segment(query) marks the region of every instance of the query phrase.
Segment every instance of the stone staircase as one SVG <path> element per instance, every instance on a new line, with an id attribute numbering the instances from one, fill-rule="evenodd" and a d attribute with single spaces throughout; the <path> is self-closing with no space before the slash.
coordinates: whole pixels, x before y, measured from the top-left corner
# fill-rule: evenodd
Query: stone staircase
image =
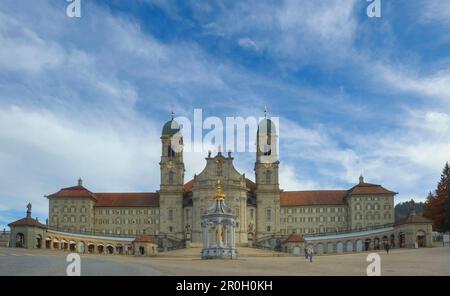
<path id="1" fill-rule="evenodd" d="M 280 257 L 291 256 L 286 253 L 279 252 L 263 249 L 244 247 L 238 247 L 237 250 L 238 254 L 238 258 L 261 257 Z M 201 258 L 201 252 L 202 248 L 198 246 L 191 246 L 191 248 L 181 249 L 158 253 L 158 257 L 171 257 L 199 259 Z"/>

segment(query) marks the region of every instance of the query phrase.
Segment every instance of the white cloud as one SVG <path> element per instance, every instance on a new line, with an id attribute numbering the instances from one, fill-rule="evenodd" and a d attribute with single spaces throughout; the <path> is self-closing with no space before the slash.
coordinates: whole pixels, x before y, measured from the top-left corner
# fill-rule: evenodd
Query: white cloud
<path id="1" fill-rule="evenodd" d="M 256 42 L 255 42 L 250 38 L 244 37 L 246 38 L 239 38 L 238 40 L 238 44 L 242 47 L 251 50 L 256 51 L 260 50 L 259 49 L 257 45 Z"/>
<path id="2" fill-rule="evenodd" d="M 446 24 L 450 24 L 450 1 L 428 1 L 426 0 L 421 3 L 420 15 L 423 22 L 441 22 Z"/>
<path id="3" fill-rule="evenodd" d="M 283 164 L 280 168 L 279 175 L 280 184 L 280 188 L 286 191 L 309 190 L 315 190 L 319 187 L 316 181 L 300 178 L 298 175 L 299 170 L 287 164 Z"/>
<path id="4" fill-rule="evenodd" d="M 48 68 L 56 67 L 61 65 L 65 58 L 65 53 L 58 45 L 52 42 L 48 42 L 40 38 L 36 33 L 29 29 L 20 25 L 19 21 L 5 14 L 0 11 L 0 45 L 0 69 L 18 71 L 24 71 L 36 73 L 43 69 Z"/>
<path id="5" fill-rule="evenodd" d="M 287 0 L 282 2 L 254 1 L 239 2 L 227 7 L 218 1 L 211 4 L 215 9 L 201 7 L 195 3 L 191 3 L 195 17 L 207 28 L 207 33 L 238 40 L 241 46 L 267 51 L 279 61 L 290 61 L 285 64 L 294 67 L 307 63 L 313 63 L 318 60 L 332 64 L 342 62 L 337 57 L 347 57 L 351 52 L 351 47 L 357 25 L 354 12 L 356 0 L 344 1 L 315 1 L 309 0 L 295 1 Z"/>
<path id="6" fill-rule="evenodd" d="M 0 108 L 0 142 L 4 143 L 0 152 L 0 178 L 11 180 L 1 186 L 0 192 L 1 196 L 8 199 L 8 207 L 19 208 L 30 200 L 36 204 L 37 213 L 47 212 L 47 202 L 42 195 L 55 192 L 61 187 L 74 185 L 78 177 L 83 177 L 87 187 L 94 191 L 133 191 L 137 189 L 144 191 L 155 191 L 159 186 L 159 173 L 158 166 L 160 145 L 153 142 L 159 143 L 159 132 L 150 127 L 150 122 L 136 120 L 116 122 L 108 126 L 103 123 L 81 121 L 70 114 L 55 114 L 47 110 L 25 110 L 18 107 Z"/>
<path id="7" fill-rule="evenodd" d="M 420 75 L 411 70 L 397 68 L 387 65 L 378 65 L 375 69 L 377 76 L 396 89 L 407 92 L 415 93 L 432 98 L 442 99 L 448 103 L 450 100 L 450 72 L 447 70 L 443 70 L 427 75 Z"/>

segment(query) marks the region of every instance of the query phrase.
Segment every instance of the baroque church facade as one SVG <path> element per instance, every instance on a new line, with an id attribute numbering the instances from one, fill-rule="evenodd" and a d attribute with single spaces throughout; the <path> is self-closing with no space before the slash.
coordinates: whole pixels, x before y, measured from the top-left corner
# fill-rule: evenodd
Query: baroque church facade
<path id="1" fill-rule="evenodd" d="M 217 181 L 219 180 L 228 206 L 235 217 L 235 240 L 237 244 L 245 244 L 250 240 L 261 239 L 275 235 L 288 235 L 294 233 L 308 235 L 342 232 L 394 224 L 394 197 L 396 193 L 376 184 L 366 183 L 362 175 L 355 186 L 346 190 L 284 191 L 279 187 L 279 166 L 276 128 L 270 119 L 265 118 L 258 124 L 256 161 L 254 167 L 255 175 L 255 183 L 235 169 L 233 163 L 234 159 L 230 152 L 225 154 L 219 151 L 215 156 L 208 152 L 205 169 L 186 182 L 183 156 L 181 131 L 177 122 L 173 119 L 167 122 L 163 127 L 161 138 L 160 189 L 156 192 L 134 193 L 95 193 L 84 187 L 81 178 L 76 186 L 61 189 L 57 192 L 47 196 L 49 203 L 49 217 L 48 226 L 67 231 L 93 233 L 108 235 L 136 236 L 141 234 L 164 235 L 182 240 L 189 235 L 193 243 L 200 243 L 202 239 L 202 216 L 206 214 L 213 201 Z"/>

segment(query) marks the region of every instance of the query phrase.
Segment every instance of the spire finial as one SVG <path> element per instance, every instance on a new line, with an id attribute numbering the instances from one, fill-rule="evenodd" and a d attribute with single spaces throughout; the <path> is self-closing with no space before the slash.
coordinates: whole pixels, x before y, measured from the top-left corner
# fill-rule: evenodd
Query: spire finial
<path id="1" fill-rule="evenodd" d="M 222 190 L 221 185 L 220 179 L 217 179 L 216 186 L 215 200 L 219 200 L 223 201 L 225 197 L 225 195 Z"/>
<path id="2" fill-rule="evenodd" d="M 83 181 L 81 177 L 78 179 L 78 186 L 83 186 Z"/>
<path id="3" fill-rule="evenodd" d="M 174 118 L 175 114 L 173 110 L 171 112 L 171 119 L 174 120 Z"/>
<path id="4" fill-rule="evenodd" d="M 364 183 L 364 176 L 363 178 L 362 173 L 359 177 L 359 182 L 360 184 Z"/>
<path id="5" fill-rule="evenodd" d="M 27 218 L 31 218 L 31 215 L 32 205 L 33 204 L 29 203 L 27 205 Z"/>
<path id="6" fill-rule="evenodd" d="M 268 109 L 266 104 L 264 107 L 264 117 L 267 118 Z"/>
<path id="7" fill-rule="evenodd" d="M 410 204 L 410 215 L 416 215 L 416 207 L 415 203 L 413 199 L 411 199 Z"/>

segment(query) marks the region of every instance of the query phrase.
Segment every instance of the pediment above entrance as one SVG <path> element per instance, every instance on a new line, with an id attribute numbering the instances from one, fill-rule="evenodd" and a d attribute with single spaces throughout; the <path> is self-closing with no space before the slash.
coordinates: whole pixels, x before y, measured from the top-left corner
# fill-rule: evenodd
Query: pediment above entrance
<path id="1" fill-rule="evenodd" d="M 238 172 L 233 164 L 233 158 L 230 153 L 226 158 L 219 152 L 216 156 L 212 157 L 209 155 L 206 159 L 206 165 L 202 172 L 194 177 L 194 181 L 193 190 L 202 189 L 213 189 L 218 179 L 224 184 L 224 187 L 231 188 L 231 187 L 238 188 L 246 188 L 246 182 L 245 175 Z"/>

